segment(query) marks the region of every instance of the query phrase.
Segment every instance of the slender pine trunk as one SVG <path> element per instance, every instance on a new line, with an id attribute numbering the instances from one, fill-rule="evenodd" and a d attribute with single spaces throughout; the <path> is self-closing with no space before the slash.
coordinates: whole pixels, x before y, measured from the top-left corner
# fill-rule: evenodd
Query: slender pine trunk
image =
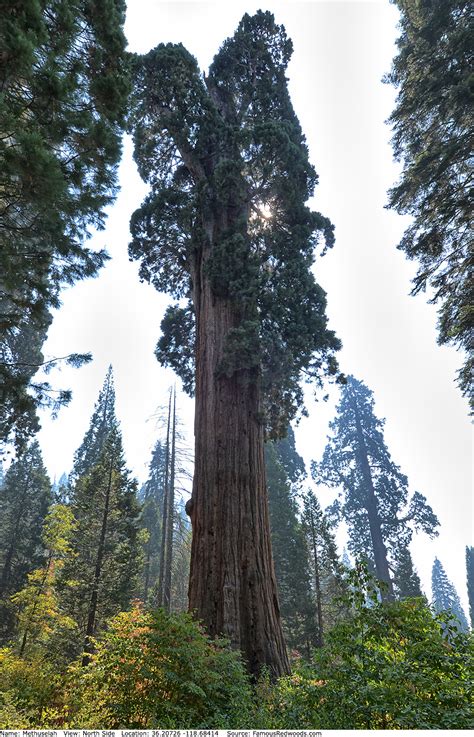
<path id="1" fill-rule="evenodd" d="M 316 535 L 313 512 L 311 507 L 309 511 L 310 516 L 310 520 L 312 543 L 314 570 L 314 580 L 316 600 L 318 631 L 316 646 L 320 648 L 323 647 L 323 625 L 322 602 L 322 598 L 320 580 L 319 559 L 317 549 L 317 544 Z"/>
<path id="2" fill-rule="evenodd" d="M 104 503 L 101 529 L 98 546 L 94 573 L 93 584 L 88 611 L 88 616 L 84 646 L 84 654 L 82 660 L 82 666 L 86 666 L 90 661 L 90 656 L 93 650 L 92 639 L 95 631 L 99 589 L 101 577 L 107 532 L 108 519 L 110 508 L 110 499 L 112 486 L 113 460 L 111 455 L 110 461 L 108 478 Z"/>
<path id="3" fill-rule="evenodd" d="M 158 607 L 164 606 L 164 589 L 165 567 L 167 539 L 169 498 L 169 474 L 170 452 L 170 437 L 171 407 L 172 395 L 170 390 L 167 425 L 165 464 L 165 475 L 163 501 L 162 528 L 160 555 L 160 560 L 158 584 Z"/>
<path id="4" fill-rule="evenodd" d="M 171 447 L 170 470 L 167 523 L 165 564 L 164 599 L 163 603 L 165 610 L 169 612 L 171 608 L 171 579 L 172 571 L 173 549 L 174 516 L 175 476 L 176 454 L 176 389 L 174 389 L 173 400 L 173 412 L 171 436 Z"/>

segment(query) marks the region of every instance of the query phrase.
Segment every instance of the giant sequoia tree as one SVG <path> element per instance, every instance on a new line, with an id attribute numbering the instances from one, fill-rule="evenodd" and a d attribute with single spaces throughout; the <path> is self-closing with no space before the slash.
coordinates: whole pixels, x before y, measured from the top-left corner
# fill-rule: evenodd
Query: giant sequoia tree
<path id="1" fill-rule="evenodd" d="M 378 578 L 386 584 L 388 598 L 393 595 L 393 575 L 397 570 L 401 559 L 406 559 L 407 549 L 413 534 L 413 530 L 421 530 L 432 536 L 436 535 L 439 522 L 422 494 L 416 492 L 409 498 L 408 479 L 393 461 L 385 443 L 383 432 L 384 421 L 375 416 L 372 392 L 361 382 L 349 375 L 346 386 L 342 390 L 337 416 L 330 425 L 332 432 L 320 463 L 313 463 L 312 471 L 315 482 L 339 488 L 341 499 L 337 499 L 328 511 L 336 521 L 345 520 L 349 529 L 349 548 L 354 555 L 364 557 L 373 568 Z"/>
<path id="2" fill-rule="evenodd" d="M 139 174 L 151 184 L 151 192 L 132 218 L 131 258 L 141 259 L 141 278 L 185 301 L 167 310 L 156 354 L 163 363 L 173 367 L 196 397 L 194 486 L 189 509 L 193 530 L 189 607 L 203 620 L 211 634 L 223 633 L 245 653 L 253 673 L 266 662 L 277 675 L 289 669 L 281 631 L 269 536 L 263 446 L 265 428 L 274 435 L 282 431 L 303 401 L 299 380 L 302 369 L 311 380 L 321 381 L 322 370 L 332 374 L 338 371 L 333 353 L 340 345 L 326 324 L 324 292 L 315 282 L 311 269 L 320 232 L 331 247 L 334 232 L 328 220 L 305 206 L 316 184 L 316 173 L 309 162 L 304 137 L 289 98 L 285 71 L 292 52 L 292 43 L 270 13 L 258 12 L 253 18 L 245 14 L 234 36 L 225 41 L 205 77 L 200 73 L 195 59 L 180 45 L 163 44 L 136 60 L 134 109 L 131 118 Z"/>
<path id="3" fill-rule="evenodd" d="M 40 0 L 0 4 L 0 247 L 2 258 L 0 287 L 0 439 L 15 437 L 18 442 L 26 439 L 37 427 L 35 405 L 47 403 L 50 396 L 47 383 L 28 385 L 42 360 L 41 347 L 51 320 L 50 308 L 58 306 L 61 286 L 95 274 L 105 259 L 106 254 L 86 248 L 84 243 L 91 227 L 102 227 L 105 207 L 113 200 L 116 190 L 116 166 L 120 155 L 123 115 L 129 87 L 123 27 L 125 5 L 123 0 Z"/>
<path id="4" fill-rule="evenodd" d="M 392 0 L 401 10 L 400 24 L 401 34 L 397 41 L 398 52 L 388 79 L 398 88 L 397 104 L 390 119 L 394 131 L 393 144 L 396 157 L 404 162 L 401 180 L 390 192 L 389 205 L 400 213 L 414 216 L 399 246 L 410 258 L 418 261 L 420 266 L 414 281 L 413 293 L 432 287 L 432 301 L 439 303 L 439 343 L 449 343 L 468 351 L 468 358 L 459 375 L 459 383 L 464 393 L 468 395 L 472 386 L 472 312 L 473 290 L 472 286 L 471 211 L 473 129 L 472 124 L 472 39 L 473 29 L 471 4 L 466 0 Z"/>

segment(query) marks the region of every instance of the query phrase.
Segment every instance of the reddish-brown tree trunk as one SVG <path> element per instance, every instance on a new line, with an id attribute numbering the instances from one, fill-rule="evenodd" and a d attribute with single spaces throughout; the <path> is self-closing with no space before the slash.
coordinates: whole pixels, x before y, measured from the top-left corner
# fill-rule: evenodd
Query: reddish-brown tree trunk
<path id="1" fill-rule="evenodd" d="M 271 551 L 264 457 L 264 437 L 260 414 L 261 406 L 258 373 L 256 369 L 240 369 L 229 378 L 216 373 L 224 353 L 225 340 L 229 330 L 238 326 L 241 319 L 238 306 L 229 299 L 219 298 L 213 294 L 202 263 L 194 273 L 193 293 L 197 327 L 196 348 L 195 466 L 192 499 L 188 506 L 193 528 L 189 598 L 190 609 L 202 620 L 211 636 L 223 635 L 229 638 L 233 646 L 243 652 L 251 672 L 256 676 L 265 664 L 275 677 L 289 672 L 289 663 L 281 627 L 275 575 Z"/>

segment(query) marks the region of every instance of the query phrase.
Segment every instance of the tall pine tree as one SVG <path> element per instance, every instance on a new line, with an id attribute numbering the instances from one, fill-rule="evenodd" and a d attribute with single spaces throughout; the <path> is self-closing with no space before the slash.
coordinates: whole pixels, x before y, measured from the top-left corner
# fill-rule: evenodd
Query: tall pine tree
<path id="1" fill-rule="evenodd" d="M 74 578 L 78 583 L 74 588 L 65 586 L 64 594 L 68 599 L 68 611 L 77 623 L 85 644 L 85 663 L 91 648 L 91 639 L 102 626 L 107 618 L 126 608 L 135 592 L 140 565 L 140 554 L 138 518 L 140 511 L 136 495 L 136 483 L 125 466 L 121 434 L 115 414 L 115 396 L 112 373 L 109 369 L 84 440 L 76 454 L 73 473 L 74 483 L 71 490 L 71 506 L 76 522 L 76 534 L 73 541 L 73 558 L 64 565 L 64 584 Z"/>
<path id="2" fill-rule="evenodd" d="M 337 621 L 345 610 L 342 604 L 339 600 L 346 591 L 346 585 L 344 579 L 344 570 L 339 559 L 336 543 L 328 520 L 322 510 L 316 495 L 312 490 L 308 490 L 303 496 L 302 526 L 305 535 L 307 548 L 309 552 L 309 572 L 311 577 L 313 605 L 316 615 L 316 634 L 313 644 L 318 647 L 323 647 L 325 634 Z"/>
<path id="3" fill-rule="evenodd" d="M 384 421 L 377 418 L 374 413 L 374 402 L 372 393 L 363 383 L 350 376 L 342 389 L 336 417 L 330 425 L 331 433 L 321 463 L 313 463 L 312 470 L 314 481 L 339 489 L 339 498 L 330 506 L 329 513 L 335 521 L 346 521 L 349 531 L 349 548 L 354 555 L 365 558 L 387 589 L 381 594 L 390 599 L 394 595 L 392 578 L 401 554 L 405 555 L 414 531 L 423 531 L 432 536 L 437 534 L 438 521 L 423 495 L 416 491 L 409 499 L 408 480 L 391 458 L 383 436 Z"/>
<path id="4" fill-rule="evenodd" d="M 458 626 L 461 631 L 467 632 L 469 628 L 465 614 L 458 595 L 454 586 L 448 578 L 444 569 L 438 558 L 435 559 L 432 570 L 432 603 L 436 612 L 449 611 L 458 619 Z"/>
<path id="5" fill-rule="evenodd" d="M 410 214 L 412 218 L 399 246 L 410 258 L 419 262 L 419 270 L 414 280 L 413 295 L 431 287 L 431 301 L 439 303 L 439 344 L 450 343 L 467 351 L 467 359 L 459 374 L 459 384 L 464 394 L 471 395 L 473 362 L 472 357 L 473 302 L 471 233 L 472 227 L 472 207 L 471 196 L 472 178 L 471 155 L 473 146 L 472 107 L 472 49 L 473 21 L 471 4 L 466 0 L 392 0 L 400 11 L 400 36 L 397 41 L 398 52 L 387 80 L 398 89 L 396 106 L 389 120 L 393 127 L 393 146 L 396 158 L 404 162 L 400 181 L 390 192 L 390 206 L 402 214 Z"/>
<path id="6" fill-rule="evenodd" d="M 43 564 L 44 552 L 41 542 L 42 526 L 52 499 L 51 484 L 44 465 L 38 443 L 34 440 L 10 466 L 0 487 L 0 596 L 2 611 L 2 626 L 0 632 L 3 639 L 11 633 L 13 624 L 8 600 L 9 596 L 23 587 L 29 572 Z"/>
<path id="7" fill-rule="evenodd" d="M 315 246 L 322 231 L 329 247 L 334 240 L 330 222 L 305 206 L 317 183 L 302 132 L 289 98 L 285 73 L 293 46 L 270 12 L 260 12 L 243 17 L 234 36 L 225 41 L 206 75 L 201 74 L 194 58 L 180 45 L 163 44 L 136 60 L 133 110 L 130 120 L 140 175 L 152 185 L 149 196 L 132 217 L 130 255 L 141 260 L 140 276 L 177 298 L 187 297 L 187 306 L 171 306 L 164 319 L 157 354 L 162 362 L 175 368 L 187 389 L 196 389 L 195 472 L 190 512 L 193 529 L 189 607 L 203 620 L 211 636 L 222 632 L 243 652 L 254 674 L 266 663 L 276 676 L 289 670 L 279 617 L 271 551 L 264 468 L 264 429 L 280 435 L 303 402 L 299 377 L 303 368 L 311 379 L 320 382 L 323 369 L 333 375 L 337 370 L 334 353 L 340 344 L 327 326 L 324 291 L 316 284 L 311 270 Z"/>
<path id="8" fill-rule="evenodd" d="M 20 444 L 38 428 L 35 405 L 48 403 L 50 396 L 48 383 L 29 383 L 43 360 L 41 348 L 51 320 L 50 309 L 58 306 L 61 286 L 95 274 L 106 258 L 104 251 L 96 252 L 84 246 L 92 228 L 103 228 L 106 208 L 116 195 L 116 171 L 121 149 L 121 136 L 129 86 L 123 29 L 125 6 L 124 0 L 42 0 L 39 2 L 2 3 L 0 18 L 0 190 L 0 248 L 2 255 L 0 282 L 0 440 L 15 438 Z M 68 400 L 67 392 L 59 399 Z"/>

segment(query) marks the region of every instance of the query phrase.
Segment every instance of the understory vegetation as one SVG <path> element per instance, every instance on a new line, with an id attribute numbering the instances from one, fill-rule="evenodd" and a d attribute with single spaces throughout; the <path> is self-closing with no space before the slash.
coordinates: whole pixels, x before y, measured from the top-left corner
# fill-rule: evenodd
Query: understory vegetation
<path id="1" fill-rule="evenodd" d="M 86 667 L 78 659 L 60 671 L 42 647 L 21 659 L 13 646 L 0 651 L 0 727 L 9 729 L 36 728 L 91 728 L 114 729 L 166 728 L 367 729 L 466 729 L 474 727 L 472 710 L 474 659 L 473 636 L 459 631 L 449 614 L 435 614 L 421 597 L 398 602 L 381 603 L 365 569 L 359 568 L 350 575 L 351 589 L 346 601 L 347 616 L 329 632 L 325 647 L 312 650 L 311 659 L 295 658 L 292 675 L 272 682 L 268 672 L 263 671 L 257 683 L 252 683 L 239 653 L 231 649 L 224 640 L 211 640 L 187 613 L 168 614 L 162 609 L 147 612 L 139 602 L 110 620 L 106 631 L 95 643 L 95 651 Z"/>

